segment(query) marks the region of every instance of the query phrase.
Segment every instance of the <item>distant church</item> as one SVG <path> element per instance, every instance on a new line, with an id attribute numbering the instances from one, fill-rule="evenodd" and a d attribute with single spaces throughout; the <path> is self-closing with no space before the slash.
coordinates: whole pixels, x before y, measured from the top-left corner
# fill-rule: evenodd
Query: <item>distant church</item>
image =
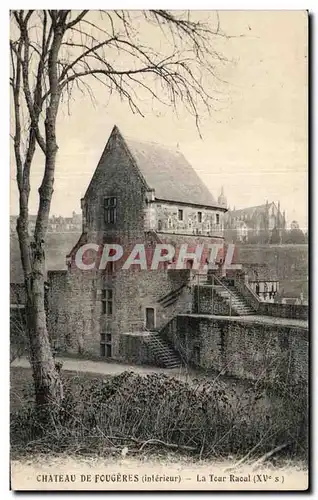
<path id="1" fill-rule="evenodd" d="M 281 243 L 283 233 L 286 228 L 286 218 L 285 211 L 281 212 L 280 203 L 270 202 L 267 200 L 265 204 L 236 210 L 234 206 L 232 211 L 227 204 L 227 200 L 222 186 L 221 192 L 218 198 L 218 205 L 228 209 L 225 215 L 224 225 L 225 231 L 225 239 L 230 242 L 257 243 Z"/>

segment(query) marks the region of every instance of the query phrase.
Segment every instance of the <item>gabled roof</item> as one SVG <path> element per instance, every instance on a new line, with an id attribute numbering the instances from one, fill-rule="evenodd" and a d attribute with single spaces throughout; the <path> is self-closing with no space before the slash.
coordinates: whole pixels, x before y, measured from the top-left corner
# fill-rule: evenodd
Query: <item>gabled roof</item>
<path id="1" fill-rule="evenodd" d="M 148 188 L 154 190 L 155 198 L 159 200 L 185 203 L 211 207 L 216 207 L 224 210 L 224 207 L 220 207 L 209 190 L 190 164 L 180 152 L 165 146 L 156 143 L 148 142 L 140 142 L 123 136 L 115 125 L 109 138 L 115 135 L 121 140 L 126 150 L 138 171 Z"/>
<path id="2" fill-rule="evenodd" d="M 179 151 L 154 143 L 141 142 L 130 139 L 125 139 L 125 142 L 147 184 L 150 188 L 155 190 L 155 198 L 168 201 L 178 201 L 184 203 L 190 203 L 215 207 L 219 206 L 212 194 L 186 159 Z"/>
<path id="3" fill-rule="evenodd" d="M 238 217 L 246 215 L 247 216 L 251 217 L 254 213 L 261 214 L 265 214 L 266 210 L 270 208 L 273 204 L 276 206 L 274 202 L 271 202 L 271 203 L 259 205 L 257 206 L 249 207 L 241 209 L 230 211 L 230 215 L 233 217 Z"/>

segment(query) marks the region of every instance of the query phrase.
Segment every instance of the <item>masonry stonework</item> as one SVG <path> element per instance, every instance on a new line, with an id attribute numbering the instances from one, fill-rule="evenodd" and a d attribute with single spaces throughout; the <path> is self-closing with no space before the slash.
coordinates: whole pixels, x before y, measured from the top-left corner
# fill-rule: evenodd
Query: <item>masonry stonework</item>
<path id="1" fill-rule="evenodd" d="M 126 361 L 158 364 L 145 344 L 143 336 L 156 331 L 172 350 L 177 351 L 184 362 L 209 370 L 217 370 L 238 377 L 256 379 L 265 374 L 271 381 L 278 377 L 291 377 L 296 381 L 306 377 L 304 368 L 307 358 L 306 328 L 289 326 L 286 319 L 279 326 L 235 316 L 225 299 L 207 286 L 200 287 L 200 294 L 193 280 L 192 256 L 187 269 L 178 270 L 168 269 L 166 264 L 155 270 L 142 270 L 138 265 L 123 269 L 120 261 L 105 269 L 79 270 L 75 260 L 78 248 L 87 243 L 102 245 L 106 243 L 117 243 L 130 252 L 136 243 L 145 244 L 150 254 L 157 243 L 168 243 L 177 248 L 186 243 L 191 253 L 196 245 L 223 244 L 223 219 L 226 208 L 215 202 L 214 198 L 182 155 L 157 145 L 124 140 L 118 129 L 114 127 L 82 202 L 83 233 L 68 255 L 68 269 L 64 271 L 49 271 L 48 276 L 47 306 L 50 337 L 62 350 L 97 357 L 120 359 Z M 281 305 L 269 304 L 262 313 L 279 315 Z M 281 313 L 288 318 L 295 313 L 286 308 Z M 306 312 L 298 310 L 300 319 Z M 198 311 L 204 315 L 192 314 Z"/>
<path id="2" fill-rule="evenodd" d="M 61 349 L 82 354 L 87 353 L 96 356 L 100 355 L 101 334 L 111 334 L 111 357 L 118 359 L 122 357 L 120 350 L 120 334 L 125 332 L 142 331 L 146 329 L 146 308 L 154 308 L 155 329 L 160 329 L 176 315 L 182 312 L 192 312 L 192 296 L 189 285 L 190 270 L 184 270 L 129 271 L 121 270 L 115 275 L 108 275 L 99 271 L 75 271 L 49 272 L 48 317 L 48 323 L 51 338 L 59 343 Z M 111 315 L 104 314 L 102 310 L 102 289 L 112 289 L 113 307 Z M 173 294 L 170 301 L 169 294 Z M 178 294 L 173 297 L 174 292 Z"/>
<path id="3" fill-rule="evenodd" d="M 307 382 L 308 378 L 308 327 L 294 326 L 286 324 L 275 325 L 267 324 L 260 320 L 247 321 L 243 318 L 237 317 L 233 318 L 196 315 L 179 315 L 166 327 L 165 332 L 171 342 L 176 342 L 176 346 L 185 360 L 191 365 L 195 365 L 206 370 L 220 371 L 230 376 L 255 380 L 264 378 L 270 382 L 280 381 L 285 383 L 288 379 L 294 383 Z"/>
<path id="4" fill-rule="evenodd" d="M 224 316 L 236 315 L 236 313 L 233 308 L 232 309 L 227 301 L 218 295 L 212 287 L 208 287 L 194 286 L 193 291 L 193 313 L 209 314 L 218 315 L 226 315 Z"/>
<path id="5" fill-rule="evenodd" d="M 216 235 L 223 236 L 223 217 L 224 215 L 222 211 L 206 207 L 206 208 L 190 206 L 175 203 L 171 204 L 160 202 L 150 204 L 155 214 L 155 223 L 153 228 L 159 232 L 178 233 L 192 235 L 201 234 L 209 236 Z"/>

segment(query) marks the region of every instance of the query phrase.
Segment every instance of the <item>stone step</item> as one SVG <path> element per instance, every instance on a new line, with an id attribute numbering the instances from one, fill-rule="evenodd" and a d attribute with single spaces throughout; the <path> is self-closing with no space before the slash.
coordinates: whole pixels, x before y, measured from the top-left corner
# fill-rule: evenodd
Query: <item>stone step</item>
<path id="1" fill-rule="evenodd" d="M 177 357 L 173 354 L 164 349 L 159 350 L 155 348 L 153 348 L 153 350 L 154 352 L 162 357 L 163 357 L 171 359 L 177 359 Z"/>
<path id="2" fill-rule="evenodd" d="M 181 366 L 181 362 L 177 356 L 167 344 L 161 339 L 157 333 L 153 333 L 148 337 L 147 342 L 154 354 L 163 365 L 167 368 L 176 368 Z"/>

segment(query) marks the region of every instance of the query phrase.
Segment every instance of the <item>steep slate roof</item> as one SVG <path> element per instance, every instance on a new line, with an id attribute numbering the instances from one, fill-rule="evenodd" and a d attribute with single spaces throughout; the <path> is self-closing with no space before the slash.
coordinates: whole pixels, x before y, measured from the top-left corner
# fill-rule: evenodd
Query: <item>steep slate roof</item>
<path id="1" fill-rule="evenodd" d="M 88 187 L 84 196 L 86 199 L 94 183 L 103 168 L 103 158 L 107 149 L 111 147 L 111 140 L 116 137 L 130 158 L 147 188 L 155 190 L 155 198 L 159 200 L 212 207 L 225 211 L 228 210 L 218 204 L 209 190 L 189 163 L 180 152 L 165 146 L 150 142 L 143 142 L 123 136 L 116 125 L 113 128 L 101 157 Z"/>
<path id="2" fill-rule="evenodd" d="M 155 189 L 155 198 L 167 201 L 172 201 L 219 207 L 212 194 L 186 159 L 180 152 L 163 146 L 156 143 L 142 142 L 124 138 L 125 143 L 135 162 L 150 189 Z"/>

